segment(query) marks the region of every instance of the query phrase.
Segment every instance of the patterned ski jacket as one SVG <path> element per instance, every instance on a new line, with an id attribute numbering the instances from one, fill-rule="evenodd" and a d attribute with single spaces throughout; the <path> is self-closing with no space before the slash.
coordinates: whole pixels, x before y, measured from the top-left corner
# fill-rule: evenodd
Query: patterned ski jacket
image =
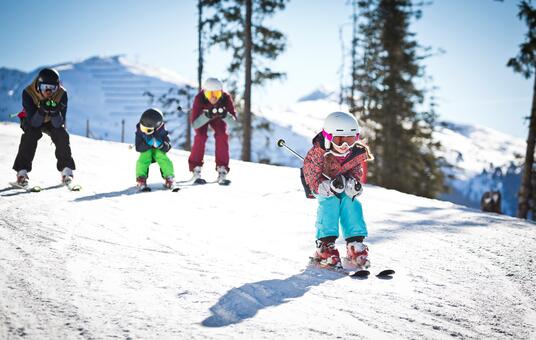
<path id="1" fill-rule="evenodd" d="M 318 194 L 318 188 L 321 182 L 328 179 L 322 175 L 324 174 L 333 179 L 338 175 L 342 174 L 347 177 L 352 177 L 358 181 L 362 175 L 362 162 L 366 161 L 372 158 L 367 148 L 357 145 L 353 147 L 345 158 L 337 157 L 324 148 L 324 138 L 320 132 L 313 140 L 313 146 L 308 152 L 304 160 L 304 164 L 303 171 L 306 184 L 315 194 Z"/>

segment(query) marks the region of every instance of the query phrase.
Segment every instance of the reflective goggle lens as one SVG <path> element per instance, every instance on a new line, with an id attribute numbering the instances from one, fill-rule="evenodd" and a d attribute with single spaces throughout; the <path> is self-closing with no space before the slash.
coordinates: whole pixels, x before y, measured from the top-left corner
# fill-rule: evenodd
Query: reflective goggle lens
<path id="1" fill-rule="evenodd" d="M 155 129 L 151 127 L 147 127 L 143 125 L 140 122 L 140 129 L 143 133 L 147 134 L 151 134 L 153 133 Z"/>
<path id="2" fill-rule="evenodd" d="M 355 144 L 357 140 L 357 136 L 334 136 L 332 140 L 332 143 L 338 146 L 342 146 L 345 142 L 348 146 L 353 146 L 353 144 Z"/>
<path id="3" fill-rule="evenodd" d="M 57 85 L 49 84 L 40 84 L 39 86 L 39 90 L 42 94 L 43 93 L 47 91 L 56 92 L 58 88 L 58 86 Z"/>
<path id="4" fill-rule="evenodd" d="M 209 98 L 214 97 L 217 99 L 220 99 L 222 95 L 222 90 L 206 90 L 205 89 L 204 94 L 207 99 L 211 99 Z"/>

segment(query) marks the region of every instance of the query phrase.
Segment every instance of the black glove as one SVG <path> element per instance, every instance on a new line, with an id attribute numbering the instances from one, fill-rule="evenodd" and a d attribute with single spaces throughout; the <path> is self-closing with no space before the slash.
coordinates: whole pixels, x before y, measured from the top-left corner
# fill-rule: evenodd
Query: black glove
<path id="1" fill-rule="evenodd" d="M 330 185 L 331 190 L 336 194 L 336 195 L 341 193 L 345 190 L 346 184 L 346 178 L 341 174 L 338 175 L 338 176 L 331 180 Z"/>
<path id="2" fill-rule="evenodd" d="M 227 113 L 229 112 L 225 110 L 224 109 L 222 113 L 219 113 L 219 117 L 222 119 L 225 119 L 229 113 Z"/>
<path id="3" fill-rule="evenodd" d="M 214 117 L 213 108 L 212 110 L 206 109 L 205 110 L 204 108 L 203 113 L 207 118 L 212 119 Z"/>
<path id="4" fill-rule="evenodd" d="M 40 101 L 39 114 L 44 115 L 55 116 L 59 114 L 60 108 L 60 104 L 52 100 L 46 99 Z"/>

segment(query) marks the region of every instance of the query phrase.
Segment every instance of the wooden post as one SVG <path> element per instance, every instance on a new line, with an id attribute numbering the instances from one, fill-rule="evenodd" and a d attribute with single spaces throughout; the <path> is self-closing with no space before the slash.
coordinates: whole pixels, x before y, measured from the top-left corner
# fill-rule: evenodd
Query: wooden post
<path id="1" fill-rule="evenodd" d="M 89 138 L 90 136 L 90 123 L 89 119 L 87 119 L 86 124 L 86 137 Z"/>
<path id="2" fill-rule="evenodd" d="M 123 144 L 125 140 L 124 136 L 125 138 L 125 119 L 122 119 L 121 126 L 122 124 L 121 135 L 121 141 Z"/>

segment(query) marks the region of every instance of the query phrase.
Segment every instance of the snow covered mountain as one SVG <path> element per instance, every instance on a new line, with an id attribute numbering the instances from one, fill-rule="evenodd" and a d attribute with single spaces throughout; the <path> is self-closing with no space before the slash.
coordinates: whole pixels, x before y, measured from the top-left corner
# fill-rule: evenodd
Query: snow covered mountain
<path id="1" fill-rule="evenodd" d="M 185 188 L 177 193 L 161 190 L 136 194 L 134 188 L 134 164 L 138 154 L 125 144 L 73 136 L 71 142 L 77 168 L 75 178 L 84 190 L 74 193 L 60 187 L 33 194 L 4 188 L 15 173 L 0 171 L 0 176 L 0 242 L 0 339 L 286 339 L 401 339 L 458 337 L 463 339 L 536 338 L 536 279 L 536 226 L 532 223 L 500 215 L 486 214 L 447 202 L 421 198 L 366 184 L 361 198 L 368 224 L 373 271 L 392 266 L 397 272 L 390 281 L 371 277 L 363 281 L 320 269 L 307 268 L 308 256 L 313 252 L 316 201 L 304 199 L 297 169 L 232 161 L 229 188 L 212 184 Z M 39 144 L 30 180 L 45 187 L 59 182 L 50 139 L 45 135 Z M 16 124 L 0 123 L 0 167 L 10 169 L 21 131 Z M 179 179 L 188 177 L 186 152 L 175 150 L 169 152 Z M 148 182 L 156 189 L 162 185 L 155 166 Z M 208 179 L 215 177 L 213 158 L 208 157 L 206 170 Z M 341 251 L 345 241 L 337 240 Z"/>
<path id="2" fill-rule="evenodd" d="M 86 126 L 88 119 L 92 138 L 117 141 L 121 140 L 121 121 L 125 120 L 125 141 L 133 143 L 134 127 L 141 113 L 149 106 L 159 106 L 150 102 L 144 92 L 149 91 L 157 97 L 171 88 L 182 88 L 189 83 L 182 77 L 170 71 L 137 64 L 122 56 L 107 57 L 93 57 L 83 61 L 53 65 L 60 70 L 63 81 L 70 94 L 68 121 L 70 131 L 80 135 L 86 135 Z M 524 154 L 526 142 L 484 127 L 473 126 L 443 121 L 434 137 L 441 142 L 444 148 L 440 155 L 446 158 L 454 167 L 443 169 L 449 178 L 448 183 L 452 188 L 451 192 L 443 194 L 440 198 L 472 207 L 478 207 L 483 192 L 490 190 L 501 190 L 503 197 L 503 212 L 511 215 L 515 214 L 520 177 L 520 165 L 523 159 L 515 156 Z M 280 150 L 275 144 L 278 139 L 283 138 L 302 155 L 309 149 L 311 138 L 318 132 L 327 113 L 348 108 L 339 104 L 336 92 L 323 86 L 300 98 L 295 104 L 284 107 L 255 107 L 252 161 L 298 167 L 301 163 L 298 159 Z M 0 69 L 0 118 L 20 110 L 20 92 L 35 76 L 39 68 L 27 74 L 12 70 Z M 169 118 L 168 126 L 177 145 L 183 143 L 185 118 Z M 231 135 L 231 157 L 239 160 L 241 153 L 241 133 L 235 130 Z M 207 153 L 214 154 L 214 140 L 209 138 Z M 188 100 L 184 98 L 183 108 L 188 108 Z"/>
<path id="3" fill-rule="evenodd" d="M 80 135 L 86 135 L 88 119 L 90 135 L 95 139 L 121 140 L 121 121 L 125 120 L 127 141 L 133 141 L 132 131 L 141 114 L 149 105 L 149 98 L 143 94 L 148 90 L 157 97 L 169 90 L 187 84 L 186 80 L 175 74 L 168 71 L 133 63 L 123 56 L 93 57 L 80 62 L 69 62 L 50 66 L 55 68 L 60 72 L 62 83 L 67 89 L 69 94 L 68 127 L 74 133 Z M 9 104 L 0 113 L 4 115 L 18 112 L 21 108 L 20 97 L 23 89 L 35 78 L 41 67 L 25 75 L 24 79 L 11 89 L 11 96 L 0 98 Z"/>

